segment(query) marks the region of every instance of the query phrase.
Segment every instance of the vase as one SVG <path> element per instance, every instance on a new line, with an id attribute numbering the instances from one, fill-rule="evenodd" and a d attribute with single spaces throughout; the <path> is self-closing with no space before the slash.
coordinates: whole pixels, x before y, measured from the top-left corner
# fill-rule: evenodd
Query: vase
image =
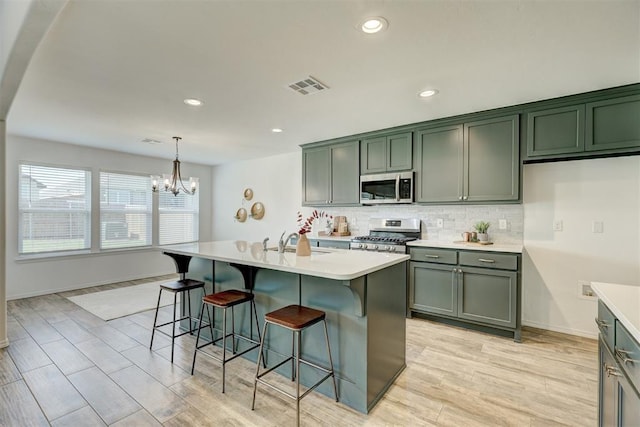
<path id="1" fill-rule="evenodd" d="M 488 242 L 488 234 L 486 233 L 478 233 L 477 236 L 479 242 Z"/>
<path id="2" fill-rule="evenodd" d="M 310 256 L 311 252 L 310 243 L 306 235 L 307 234 L 301 234 L 297 242 L 296 247 L 296 255 L 299 256 Z"/>

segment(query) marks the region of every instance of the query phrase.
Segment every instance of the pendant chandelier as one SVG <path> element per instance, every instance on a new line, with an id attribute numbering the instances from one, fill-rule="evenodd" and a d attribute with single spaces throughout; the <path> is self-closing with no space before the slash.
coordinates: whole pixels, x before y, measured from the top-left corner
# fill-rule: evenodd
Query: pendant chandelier
<path id="1" fill-rule="evenodd" d="M 176 144 L 176 156 L 174 161 L 173 159 L 173 166 L 171 175 L 165 174 L 162 177 L 165 191 L 170 192 L 176 196 L 181 192 L 191 195 L 195 194 L 198 186 L 198 178 L 190 177 L 189 180 L 189 190 L 184 184 L 181 177 L 180 167 L 180 163 L 178 155 L 178 142 L 183 138 L 176 136 L 173 137 Z M 159 183 L 160 177 L 157 175 L 151 175 L 152 185 L 152 192 L 159 192 Z"/>

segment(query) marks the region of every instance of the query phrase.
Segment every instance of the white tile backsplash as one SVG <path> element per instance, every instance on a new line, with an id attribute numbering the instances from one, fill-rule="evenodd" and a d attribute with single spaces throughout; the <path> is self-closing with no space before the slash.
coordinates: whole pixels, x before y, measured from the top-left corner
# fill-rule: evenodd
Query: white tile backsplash
<path id="1" fill-rule="evenodd" d="M 463 231 L 474 231 L 473 225 L 478 221 L 488 221 L 491 225 L 488 232 L 491 241 L 504 244 L 523 244 L 523 208 L 521 204 L 504 204 L 500 205 L 446 205 L 430 206 L 416 205 L 368 206 L 343 208 L 339 207 L 331 207 L 323 210 L 330 215 L 342 215 L 347 217 L 352 236 L 369 234 L 368 223 L 370 218 L 420 218 L 422 223 L 422 238 L 436 241 L 449 242 L 460 240 Z M 498 225 L 499 219 L 507 219 L 507 230 L 500 230 Z M 437 222 L 439 218 L 443 219 L 443 228 L 437 228 Z"/>

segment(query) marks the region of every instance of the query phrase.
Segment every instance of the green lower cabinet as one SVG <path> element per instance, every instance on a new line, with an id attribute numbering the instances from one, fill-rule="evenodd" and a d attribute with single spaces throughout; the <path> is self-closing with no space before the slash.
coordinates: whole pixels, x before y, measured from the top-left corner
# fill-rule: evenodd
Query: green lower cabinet
<path id="1" fill-rule="evenodd" d="M 619 426 L 623 427 L 630 426 L 640 426 L 640 396 L 631 384 L 624 372 L 607 346 L 601 338 L 599 342 L 599 427 Z"/>
<path id="2" fill-rule="evenodd" d="M 456 316 L 458 312 L 457 294 L 458 290 L 456 274 L 456 267 L 449 265 L 440 265 L 431 263 L 415 262 L 410 262 L 410 283 L 411 283 L 409 295 L 410 301 L 410 308 L 428 313 Z"/>
<path id="3" fill-rule="evenodd" d="M 519 342 L 521 338 L 520 305 L 519 301 L 520 287 L 520 255 L 479 251 L 460 251 L 449 249 L 435 249 L 423 247 L 410 247 L 408 314 L 423 314 L 432 317 L 454 320 L 462 325 L 479 325 L 482 330 L 513 333 L 514 340 Z M 495 268 L 475 267 L 476 263 L 491 265 Z"/>
<path id="4" fill-rule="evenodd" d="M 483 268 L 474 268 L 464 267 L 459 269 L 458 293 L 460 296 L 458 300 L 458 317 L 488 324 L 512 328 L 516 328 L 517 286 L 517 272 L 506 271 Z"/>

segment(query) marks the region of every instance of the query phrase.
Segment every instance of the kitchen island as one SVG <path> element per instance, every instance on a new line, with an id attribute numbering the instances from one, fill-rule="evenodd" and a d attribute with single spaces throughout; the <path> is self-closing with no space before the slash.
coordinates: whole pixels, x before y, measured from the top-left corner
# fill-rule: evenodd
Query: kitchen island
<path id="1" fill-rule="evenodd" d="M 261 328 L 264 314 L 290 304 L 300 304 L 325 311 L 340 402 L 364 413 L 371 410 L 405 367 L 405 332 L 407 255 L 322 248 L 315 249 L 309 257 L 298 257 L 292 252 L 279 253 L 275 250 L 264 250 L 261 242 L 231 241 L 220 241 L 165 246 L 161 249 L 166 255 L 191 258 L 187 277 L 207 282 L 206 292 L 245 288 L 254 292 Z M 303 336 L 303 353 L 305 358 L 320 364 L 328 365 L 323 328 L 310 328 Z M 266 355 L 269 366 L 273 366 L 291 353 L 291 333 L 275 328 L 269 332 Z M 252 333 L 249 310 L 239 306 L 235 311 L 236 328 L 246 335 Z M 302 370 L 301 383 L 307 385 L 315 383 L 318 374 Z M 323 383 L 316 390 L 328 396 L 334 395 L 331 384 Z M 192 298 L 193 313 L 200 313 L 200 298 Z M 290 365 L 286 364 L 278 370 L 285 376 L 290 376 Z M 254 362 L 257 358 L 257 352 L 250 352 L 246 354 Z M 215 320 L 218 327 L 221 322 L 219 314 Z"/>

